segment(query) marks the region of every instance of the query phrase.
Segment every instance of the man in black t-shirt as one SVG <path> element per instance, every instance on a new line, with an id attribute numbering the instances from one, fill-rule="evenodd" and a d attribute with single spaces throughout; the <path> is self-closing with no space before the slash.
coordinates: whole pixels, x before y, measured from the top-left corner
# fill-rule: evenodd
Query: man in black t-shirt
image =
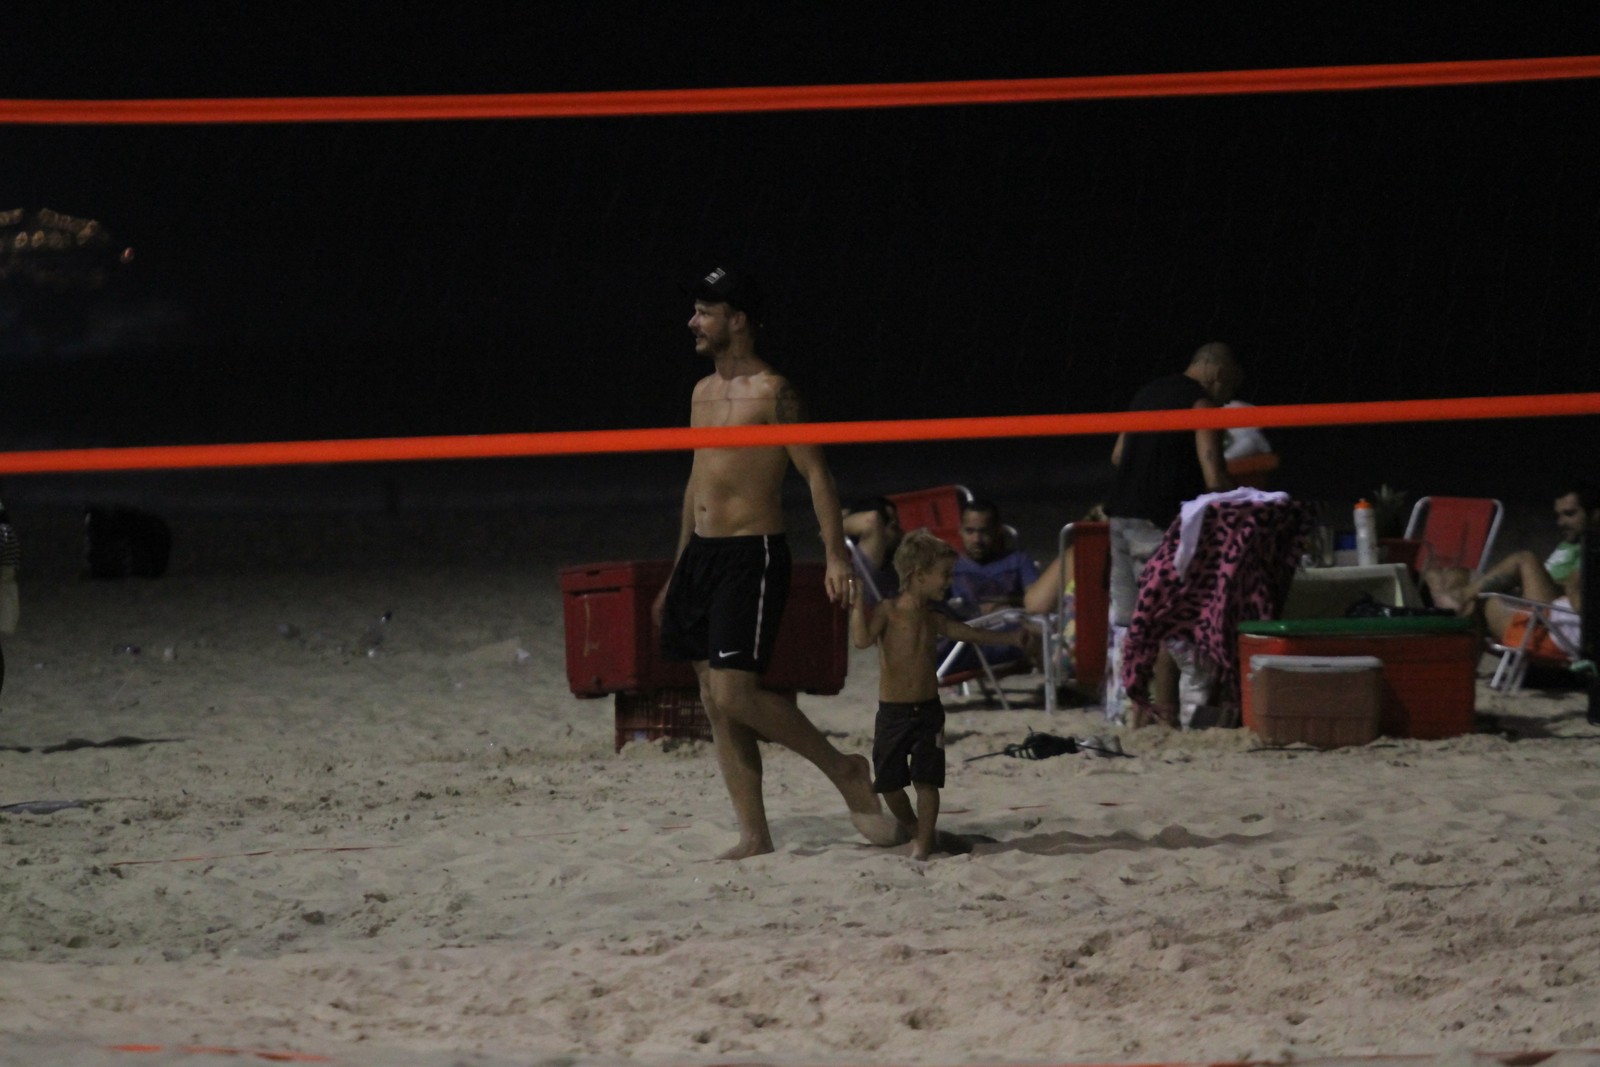
<path id="1" fill-rule="evenodd" d="M 1111 566 L 1110 591 L 1113 643 L 1131 620 L 1141 570 L 1155 552 L 1184 501 L 1204 494 L 1234 488 L 1223 457 L 1222 431 L 1214 429 L 1119 434 L 1111 457 L 1115 470 L 1114 486 L 1105 508 L 1109 521 Z M 1198 348 L 1184 372 L 1159 378 L 1138 390 L 1128 410 L 1143 411 L 1218 407 L 1232 399 L 1244 376 L 1230 346 L 1214 341 Z M 1153 691 L 1158 706 L 1175 700 L 1176 670 L 1159 668 Z M 1116 717 L 1119 711 L 1107 705 L 1108 716 Z"/>

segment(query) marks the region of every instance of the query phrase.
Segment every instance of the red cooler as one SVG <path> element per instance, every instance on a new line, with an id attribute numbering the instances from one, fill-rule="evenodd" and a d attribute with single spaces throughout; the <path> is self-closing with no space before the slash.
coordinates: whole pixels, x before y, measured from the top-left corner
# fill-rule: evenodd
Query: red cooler
<path id="1" fill-rule="evenodd" d="M 567 673 L 571 692 L 583 698 L 622 692 L 642 693 L 668 689 L 695 689 L 697 683 L 690 663 L 666 661 L 660 653 L 658 632 L 649 615 L 654 598 L 670 576 L 672 563 L 665 560 L 608 562 L 564 567 L 558 573 L 563 596 Z M 825 569 L 820 561 L 793 564 L 791 586 L 769 670 L 760 681 L 765 688 L 830 695 L 842 690 L 847 670 L 847 612 L 828 601 L 823 584 Z"/>
<path id="2" fill-rule="evenodd" d="M 1311 657 L 1370 656 L 1382 661 L 1381 733 L 1391 737 L 1439 739 L 1470 733 L 1475 727 L 1476 667 L 1482 648 L 1467 619 L 1440 616 L 1388 618 L 1297 619 L 1239 623 L 1239 655 L 1242 677 L 1248 680 L 1252 657 L 1264 655 Z M 1249 685 L 1243 689 L 1243 715 L 1248 726 L 1256 713 Z"/>

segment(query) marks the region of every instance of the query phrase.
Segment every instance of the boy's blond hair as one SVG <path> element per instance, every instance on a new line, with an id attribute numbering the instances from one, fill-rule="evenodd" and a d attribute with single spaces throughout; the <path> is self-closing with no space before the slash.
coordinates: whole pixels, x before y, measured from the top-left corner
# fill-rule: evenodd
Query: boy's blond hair
<path id="1" fill-rule="evenodd" d="M 902 588 L 906 587 L 914 576 L 929 570 L 940 561 L 947 558 L 956 558 L 958 554 L 952 546 L 924 528 L 919 528 L 906 534 L 894 554 L 893 563 Z"/>

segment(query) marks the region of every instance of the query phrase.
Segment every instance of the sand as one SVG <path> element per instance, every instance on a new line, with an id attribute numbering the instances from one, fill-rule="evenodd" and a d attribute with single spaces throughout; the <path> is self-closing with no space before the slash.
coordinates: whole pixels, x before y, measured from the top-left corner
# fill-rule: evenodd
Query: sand
<path id="1" fill-rule="evenodd" d="M 797 757 L 769 750 L 766 787 L 777 853 L 736 864 L 711 859 L 734 840 L 731 812 L 707 745 L 650 743 L 613 751 L 610 700 L 576 700 L 566 688 L 557 565 L 662 553 L 672 518 L 632 523 L 603 508 L 568 512 L 560 534 L 521 511 L 261 514 L 237 510 L 171 514 L 178 542 L 171 574 L 157 581 L 86 581 L 75 574 L 73 515 L 31 515 L 21 630 L 4 644 L 8 668 L 0 714 L 0 751 L 0 802 L 83 800 L 53 814 L 0 814 L 0 1063 L 191 1063 L 230 1058 L 187 1046 L 324 1057 L 345 1064 L 608 1062 L 960 1063 L 1265 1059 L 1600 1047 L 1600 731 L 1586 724 L 1579 692 L 1479 693 L 1479 705 L 1505 732 L 1325 752 L 1260 751 L 1245 731 L 1116 731 L 1131 759 L 963 760 L 1021 739 L 1029 727 L 1075 736 L 1110 730 L 1092 713 L 1041 711 L 1030 678 L 1009 683 L 1025 707 L 1009 712 L 952 699 L 944 827 L 971 840 L 972 851 L 923 864 L 861 841 L 823 777 Z M 877 672 L 872 653 L 853 653 L 845 692 L 801 704 L 844 750 L 868 751 Z M 41 746 L 122 736 L 155 743 L 42 753 Z M 370 656 L 363 637 L 384 611 L 392 614 Z"/>

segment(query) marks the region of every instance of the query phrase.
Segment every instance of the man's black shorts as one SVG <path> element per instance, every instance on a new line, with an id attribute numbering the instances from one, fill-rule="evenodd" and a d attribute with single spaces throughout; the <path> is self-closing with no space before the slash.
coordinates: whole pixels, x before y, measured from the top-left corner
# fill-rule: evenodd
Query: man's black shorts
<path id="1" fill-rule="evenodd" d="M 908 784 L 919 783 L 943 788 L 946 766 L 943 742 L 944 710 L 939 699 L 935 697 L 918 703 L 880 702 L 875 721 L 873 755 L 875 792 L 886 793 L 905 788 Z"/>
<path id="2" fill-rule="evenodd" d="M 662 626 L 662 652 L 668 660 L 706 661 L 713 669 L 734 669 L 761 673 L 766 671 L 785 604 L 791 578 L 791 556 L 783 534 L 704 538 L 693 534 L 674 568 L 664 606 Z"/>

